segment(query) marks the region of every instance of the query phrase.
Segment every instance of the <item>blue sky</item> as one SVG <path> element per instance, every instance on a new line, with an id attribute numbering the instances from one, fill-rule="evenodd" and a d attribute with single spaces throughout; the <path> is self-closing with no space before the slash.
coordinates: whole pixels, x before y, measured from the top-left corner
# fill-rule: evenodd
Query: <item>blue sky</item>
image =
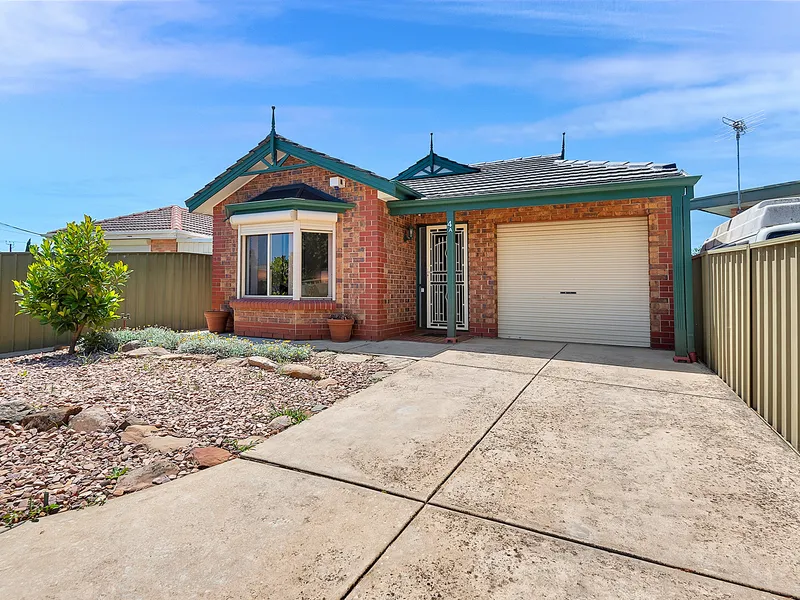
<path id="1" fill-rule="evenodd" d="M 472 162 L 558 152 L 562 130 L 567 132 L 567 158 L 675 162 L 688 173 L 702 175 L 697 196 L 736 189 L 735 147 L 719 118 L 751 116 L 762 123 L 742 139 L 743 188 L 800 179 L 800 53 L 796 44 L 800 2 L 527 2 L 523 0 L 294 0 L 290 2 L 112 1 L 38 2 L 0 1 L 0 160 L 3 166 L 3 221 L 37 231 L 51 230 L 86 213 L 98 219 L 182 202 L 268 134 L 270 104 L 278 105 L 278 132 L 297 141 L 391 177 L 426 153 L 429 131 L 436 132 L 436 151 L 457 161 Z M 698 246 L 720 219 L 697 212 L 693 219 L 693 246 Z M 0 227 L 0 240 L 24 241 L 28 236 Z"/>

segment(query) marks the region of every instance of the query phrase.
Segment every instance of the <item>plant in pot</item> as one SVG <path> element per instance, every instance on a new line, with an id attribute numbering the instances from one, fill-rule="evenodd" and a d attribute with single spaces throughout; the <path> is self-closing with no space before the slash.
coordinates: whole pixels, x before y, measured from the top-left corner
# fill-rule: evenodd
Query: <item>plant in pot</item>
<path id="1" fill-rule="evenodd" d="M 211 333 L 223 333 L 226 331 L 228 318 L 230 313 L 224 310 L 210 310 L 203 313 L 205 317 L 208 329 Z"/>
<path id="2" fill-rule="evenodd" d="M 352 334 L 352 330 L 355 320 L 351 314 L 347 313 L 336 313 L 331 315 L 328 320 L 331 342 L 346 342 L 350 340 Z"/>

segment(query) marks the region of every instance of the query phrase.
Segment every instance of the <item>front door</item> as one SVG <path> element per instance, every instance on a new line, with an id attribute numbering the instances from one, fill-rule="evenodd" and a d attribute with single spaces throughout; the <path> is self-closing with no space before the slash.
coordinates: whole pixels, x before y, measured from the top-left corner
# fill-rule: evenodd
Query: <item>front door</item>
<path id="1" fill-rule="evenodd" d="M 427 327 L 434 329 L 447 329 L 447 255 L 446 251 L 447 237 L 447 226 L 431 226 L 426 228 L 427 251 L 426 256 L 426 280 L 425 293 L 427 308 Z M 462 330 L 468 329 L 467 286 L 467 225 L 456 225 L 455 237 L 456 241 L 456 319 L 457 329 Z"/>

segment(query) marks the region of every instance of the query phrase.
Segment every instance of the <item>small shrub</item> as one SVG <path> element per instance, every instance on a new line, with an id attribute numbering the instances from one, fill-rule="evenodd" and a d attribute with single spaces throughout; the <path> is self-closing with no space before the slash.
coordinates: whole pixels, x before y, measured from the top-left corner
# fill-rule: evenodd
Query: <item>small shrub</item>
<path id="1" fill-rule="evenodd" d="M 106 330 L 93 330 L 83 334 L 78 346 L 79 351 L 84 354 L 91 354 L 101 352 L 108 353 L 112 353 L 117 351 L 120 345 L 113 333 Z"/>
<path id="2" fill-rule="evenodd" d="M 41 245 L 31 245 L 30 252 L 34 258 L 24 281 L 13 281 L 19 309 L 18 314 L 30 315 L 46 325 L 50 325 L 58 334 L 71 333 L 69 353 L 74 354 L 77 343 L 84 329 L 102 327 L 118 318 L 117 312 L 122 301 L 121 290 L 129 278 L 130 272 L 122 262 L 111 264 L 107 262 L 108 246 L 101 228 L 95 224 L 88 215 L 81 223 L 70 222 L 65 229 L 54 234 L 52 239 L 44 239 Z"/>
<path id="3" fill-rule="evenodd" d="M 177 348 L 183 338 L 180 334 L 167 328 L 159 327 L 148 327 L 140 329 L 126 329 L 112 330 L 108 332 L 115 338 L 119 346 L 131 341 L 140 341 L 144 346 L 161 347 L 173 351 Z"/>
<path id="4" fill-rule="evenodd" d="M 285 408 L 280 410 L 274 411 L 269 415 L 269 419 L 271 420 L 281 416 L 287 416 L 291 419 L 293 424 L 297 424 L 307 419 L 309 415 L 303 411 L 299 409 L 291 408 Z"/>

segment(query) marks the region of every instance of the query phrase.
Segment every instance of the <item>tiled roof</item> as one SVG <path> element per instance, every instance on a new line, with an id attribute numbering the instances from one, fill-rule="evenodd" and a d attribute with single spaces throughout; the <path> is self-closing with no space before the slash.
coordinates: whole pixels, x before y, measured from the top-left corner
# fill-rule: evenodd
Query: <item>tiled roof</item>
<path id="1" fill-rule="evenodd" d="M 682 176 L 686 175 L 673 164 L 640 163 L 576 160 L 564 160 L 558 155 L 547 155 L 520 158 L 491 162 L 477 163 L 469 166 L 478 168 L 479 172 L 403 181 L 407 186 L 423 194 L 422 200 L 449 197 L 462 197 L 504 193 L 522 192 L 583 186 L 632 182 Z"/>
<path id="2" fill-rule="evenodd" d="M 187 208 L 174 205 L 102 220 L 96 222 L 104 231 L 113 232 L 128 232 L 162 230 L 176 230 L 208 236 L 212 236 L 213 218 L 209 215 L 190 213 Z"/>

